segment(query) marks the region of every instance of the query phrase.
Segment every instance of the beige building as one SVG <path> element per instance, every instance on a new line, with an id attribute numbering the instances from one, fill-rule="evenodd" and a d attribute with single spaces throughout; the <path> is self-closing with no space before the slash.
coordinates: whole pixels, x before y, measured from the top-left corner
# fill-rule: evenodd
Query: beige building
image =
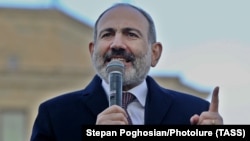
<path id="1" fill-rule="evenodd" d="M 68 15 L 63 11 L 56 9 L 28 9 L 6 8 L 0 8 L 0 95 L 0 141 L 28 141 L 29 139 L 33 122 L 37 113 L 38 105 L 43 101 L 49 98 L 74 90 L 84 88 L 92 78 L 94 74 L 90 61 L 90 56 L 88 50 L 88 44 L 92 39 L 92 26 L 87 24 Z M 181 83 L 179 77 L 155 77 L 162 85 L 172 89 L 194 94 L 205 99 L 208 97 L 209 92 L 198 91 L 197 89 L 189 87 Z"/>

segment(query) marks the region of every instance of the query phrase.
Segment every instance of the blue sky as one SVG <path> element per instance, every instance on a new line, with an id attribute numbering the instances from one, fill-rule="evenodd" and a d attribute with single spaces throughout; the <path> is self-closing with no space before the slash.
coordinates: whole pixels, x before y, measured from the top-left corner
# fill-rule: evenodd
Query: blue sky
<path id="1" fill-rule="evenodd" d="M 107 0 L 105 1 L 95 0 L 24 0 L 0 0 L 0 6 L 36 7 L 40 7 L 44 8 L 55 5 L 67 11 L 79 19 L 86 20 L 92 24 L 100 13 L 107 7 L 116 2 L 129 2 L 142 7 L 151 13 L 156 22 L 158 29 L 159 38 L 167 37 L 169 43 L 174 44 L 180 44 L 188 42 L 205 41 L 208 39 L 232 39 L 243 40 L 249 43 L 250 29 L 247 25 L 250 25 L 250 21 L 248 17 L 250 12 L 249 6 L 250 2 L 246 0 L 211 0 L 207 1 L 193 0 L 161 0 L 154 2 L 155 1 L 135 0 Z"/>
<path id="2" fill-rule="evenodd" d="M 93 24 L 95 20 L 101 12 L 115 2 L 129 2 L 145 9 L 150 13 L 155 21 L 158 34 L 158 41 L 162 42 L 164 48 L 162 57 L 157 67 L 152 69 L 152 73 L 157 71 L 157 73 L 162 72 L 168 75 L 176 75 L 181 76 L 182 81 L 187 84 L 203 89 L 211 89 L 215 86 L 219 85 L 221 87 L 220 92 L 220 110 L 225 119 L 225 123 L 239 124 L 250 123 L 249 103 L 250 95 L 250 90 L 249 86 L 250 82 L 250 59 L 249 55 L 250 51 L 250 20 L 249 16 L 250 12 L 250 0 L 209 0 L 205 1 L 197 0 L 157 0 L 159 1 L 142 0 L 62 0 L 0 0 L 0 7 L 27 7 L 32 8 L 36 7 L 45 8 L 55 6 L 61 9 L 65 10 L 73 16 L 84 21 L 88 21 L 89 24 Z"/>

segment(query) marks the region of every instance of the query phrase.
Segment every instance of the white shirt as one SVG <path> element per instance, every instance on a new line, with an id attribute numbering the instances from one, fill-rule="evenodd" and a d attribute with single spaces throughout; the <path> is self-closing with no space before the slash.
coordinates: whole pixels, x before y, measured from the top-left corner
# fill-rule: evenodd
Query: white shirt
<path id="1" fill-rule="evenodd" d="M 133 124 L 136 125 L 143 125 L 144 123 L 144 110 L 145 106 L 146 98 L 148 91 L 146 81 L 144 80 L 141 84 L 137 86 L 132 89 L 129 90 L 130 93 L 135 94 L 133 95 L 137 98 L 135 100 L 130 103 L 127 107 L 127 111 L 131 119 Z M 107 95 L 107 98 L 109 102 L 109 85 L 104 81 L 102 81 L 102 85 Z"/>

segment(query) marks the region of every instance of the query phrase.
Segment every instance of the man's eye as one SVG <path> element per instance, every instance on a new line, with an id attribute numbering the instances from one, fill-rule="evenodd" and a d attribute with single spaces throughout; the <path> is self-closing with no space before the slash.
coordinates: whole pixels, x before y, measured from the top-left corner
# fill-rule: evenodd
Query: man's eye
<path id="1" fill-rule="evenodd" d="M 131 38 L 137 38 L 138 36 L 136 34 L 132 33 L 128 33 L 127 36 Z"/>
<path id="2" fill-rule="evenodd" d="M 102 38 L 104 38 L 112 36 L 112 34 L 110 33 L 106 33 L 102 35 Z"/>

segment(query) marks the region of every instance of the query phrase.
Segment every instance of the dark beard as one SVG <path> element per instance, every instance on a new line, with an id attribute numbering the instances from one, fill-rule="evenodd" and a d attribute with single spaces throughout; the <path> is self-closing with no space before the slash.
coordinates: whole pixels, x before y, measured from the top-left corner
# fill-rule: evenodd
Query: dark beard
<path id="1" fill-rule="evenodd" d="M 92 58 L 92 61 L 95 69 L 98 75 L 108 83 L 108 74 L 106 71 L 106 66 L 108 62 L 109 61 L 110 61 L 112 57 L 111 56 L 116 57 L 118 56 L 127 60 L 131 60 L 131 65 L 134 67 L 127 69 L 129 68 L 125 68 L 124 78 L 123 81 L 123 85 L 128 87 L 135 86 L 141 83 L 146 77 L 150 69 L 151 63 L 151 50 L 149 51 L 145 54 L 140 56 L 141 57 L 136 57 L 132 54 L 131 53 L 127 53 L 124 49 L 114 49 L 107 53 L 103 56 L 98 56 L 98 52 L 95 52 Z"/>
<path id="2" fill-rule="evenodd" d="M 122 58 L 127 62 L 133 62 L 135 60 L 135 56 L 132 54 L 127 52 L 122 48 L 112 48 L 111 51 L 107 52 L 104 56 L 103 59 L 104 57 L 104 63 L 110 62 L 112 58 L 118 58 L 116 57 Z"/>

